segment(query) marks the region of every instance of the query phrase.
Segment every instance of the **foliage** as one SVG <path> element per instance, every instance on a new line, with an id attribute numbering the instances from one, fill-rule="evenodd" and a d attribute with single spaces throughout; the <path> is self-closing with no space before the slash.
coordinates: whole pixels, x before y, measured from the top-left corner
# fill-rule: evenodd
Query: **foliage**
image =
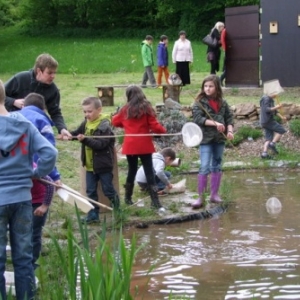
<path id="1" fill-rule="evenodd" d="M 16 0 L 11 0 L 13 1 L 5 0 L 0 0 L 0 27 L 3 26 L 9 26 L 14 24 L 17 19 L 17 15 L 15 7 L 18 3 L 20 1 Z"/>
<path id="2" fill-rule="evenodd" d="M 294 119 L 289 122 L 289 127 L 291 131 L 295 136 L 300 137 L 300 119 Z"/>
<path id="3" fill-rule="evenodd" d="M 230 146 L 231 145 L 236 146 L 242 142 L 243 141 L 249 138 L 254 140 L 260 138 L 263 134 L 261 130 L 260 129 L 256 129 L 249 126 L 241 126 L 238 130 L 234 135 L 234 139 L 231 141 L 230 142 L 226 141 L 226 146 Z"/>

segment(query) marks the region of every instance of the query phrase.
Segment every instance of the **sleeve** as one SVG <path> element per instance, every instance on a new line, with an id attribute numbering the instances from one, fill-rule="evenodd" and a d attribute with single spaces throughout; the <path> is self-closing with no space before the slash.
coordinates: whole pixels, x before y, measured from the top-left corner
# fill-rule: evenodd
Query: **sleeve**
<path id="1" fill-rule="evenodd" d="M 234 121 L 233 114 L 228 104 L 225 100 L 223 100 L 225 103 L 225 122 L 226 126 L 229 125 L 234 125 Z"/>
<path id="2" fill-rule="evenodd" d="M 155 116 L 149 115 L 148 116 L 148 122 L 150 129 L 153 133 L 166 133 L 166 129 L 159 123 Z"/>
<path id="3" fill-rule="evenodd" d="M 5 102 L 5 106 L 8 111 L 12 111 L 17 109 L 16 108 L 14 105 L 14 101 L 17 99 L 14 97 L 15 91 L 17 91 L 19 87 L 18 81 L 14 75 L 12 78 L 5 83 L 5 91 L 6 95 Z"/>
<path id="4" fill-rule="evenodd" d="M 158 45 L 157 50 L 157 64 L 158 66 L 162 66 L 164 65 L 163 60 L 163 54 L 162 49 L 163 51 L 162 47 L 159 46 L 161 45 Z"/>
<path id="5" fill-rule="evenodd" d="M 114 141 L 114 135 L 111 129 L 109 127 L 104 133 L 103 131 L 103 135 L 108 136 L 113 136 L 110 138 L 85 138 L 81 143 L 90 148 L 94 150 L 102 150 L 108 147 L 111 142 L 112 138 Z"/>
<path id="6" fill-rule="evenodd" d="M 53 185 L 45 183 L 46 182 L 40 182 L 45 185 L 46 189 L 44 198 L 43 199 L 43 204 L 49 206 L 51 206 L 50 205 L 52 201 L 55 189 Z M 41 178 L 47 181 L 52 182 L 51 178 L 49 176 L 45 176 Z"/>
<path id="7" fill-rule="evenodd" d="M 205 113 L 200 107 L 197 103 L 194 103 L 192 107 L 192 115 L 194 123 L 195 123 L 199 126 L 204 126 L 206 121 L 207 117 Z"/>
<path id="8" fill-rule="evenodd" d="M 73 136 L 72 140 L 77 140 L 77 135 L 82 134 L 84 134 L 85 122 L 86 121 L 83 121 L 78 128 L 72 131 L 70 131 L 71 135 Z"/>
<path id="9" fill-rule="evenodd" d="M 178 44 L 177 41 L 176 41 L 173 48 L 172 53 L 172 59 L 173 63 L 176 63 L 176 59 L 177 51 Z"/>
<path id="10" fill-rule="evenodd" d="M 165 174 L 165 170 L 164 172 L 165 166 L 165 162 L 164 164 L 161 160 L 161 162 L 158 162 L 155 167 L 155 171 L 156 175 L 164 184 L 168 185 L 170 183 L 166 175 Z"/>
<path id="11" fill-rule="evenodd" d="M 193 52 L 191 42 L 190 45 L 190 55 L 191 59 L 190 62 L 193 62 Z"/>
<path id="12" fill-rule="evenodd" d="M 117 114 L 112 117 L 112 125 L 116 127 L 123 127 L 123 109 L 120 109 L 120 110 Z"/>

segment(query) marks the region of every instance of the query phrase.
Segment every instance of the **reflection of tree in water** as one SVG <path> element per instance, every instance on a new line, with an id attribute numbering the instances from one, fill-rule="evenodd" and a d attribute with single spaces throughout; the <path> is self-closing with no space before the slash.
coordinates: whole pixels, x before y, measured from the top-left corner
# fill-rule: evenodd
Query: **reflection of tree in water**
<path id="1" fill-rule="evenodd" d="M 158 115 L 158 119 L 161 124 L 167 129 L 167 133 L 177 133 L 181 132 L 183 125 L 188 121 L 184 114 L 179 110 L 177 109 L 171 109 L 165 108 L 163 107 L 161 111 Z M 178 142 L 182 143 L 182 135 L 176 135 L 172 136 L 163 136 L 155 139 L 156 142 L 160 148 L 170 147 L 175 146 Z"/>

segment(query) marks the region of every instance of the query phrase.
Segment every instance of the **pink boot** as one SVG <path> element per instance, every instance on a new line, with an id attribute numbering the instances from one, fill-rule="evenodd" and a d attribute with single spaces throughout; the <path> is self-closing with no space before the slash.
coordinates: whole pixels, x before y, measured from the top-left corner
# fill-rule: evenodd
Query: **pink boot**
<path id="1" fill-rule="evenodd" d="M 210 201 L 213 203 L 221 203 L 222 201 L 218 193 L 221 181 L 222 174 L 221 172 L 217 172 L 215 173 L 211 173 L 211 188 Z"/>
<path id="2" fill-rule="evenodd" d="M 198 187 L 199 199 L 198 199 L 193 203 L 192 204 L 192 208 L 195 209 L 201 208 L 203 205 L 203 199 L 202 201 L 203 194 L 206 189 L 207 185 L 207 175 L 198 174 Z"/>

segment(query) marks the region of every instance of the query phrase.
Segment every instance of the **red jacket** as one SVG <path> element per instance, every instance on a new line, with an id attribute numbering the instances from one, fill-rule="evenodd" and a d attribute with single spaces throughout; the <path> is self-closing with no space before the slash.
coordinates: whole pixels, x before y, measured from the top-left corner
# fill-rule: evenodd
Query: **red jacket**
<path id="1" fill-rule="evenodd" d="M 124 106 L 117 115 L 113 116 L 112 121 L 112 125 L 116 127 L 120 127 L 124 128 L 125 136 L 122 149 L 122 153 L 126 155 L 131 155 L 148 154 L 156 152 L 153 143 L 152 136 L 142 136 L 136 137 L 126 136 L 126 134 L 138 134 L 161 133 L 166 133 L 166 129 L 158 122 L 155 116 L 151 116 L 147 114 L 143 115 L 140 119 L 136 118 L 127 119 L 127 106 Z"/>

